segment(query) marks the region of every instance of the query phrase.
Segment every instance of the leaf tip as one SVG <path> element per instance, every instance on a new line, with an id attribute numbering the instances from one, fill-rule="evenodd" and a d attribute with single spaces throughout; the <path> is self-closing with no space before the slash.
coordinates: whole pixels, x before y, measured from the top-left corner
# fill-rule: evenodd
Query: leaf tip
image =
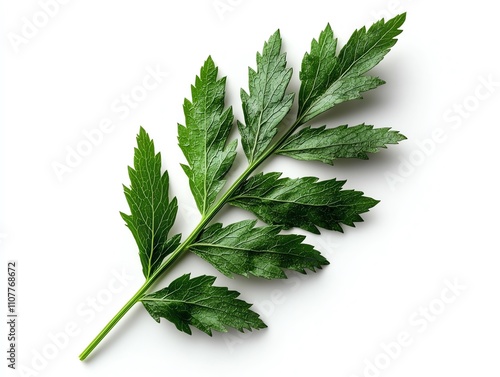
<path id="1" fill-rule="evenodd" d="M 396 136 L 397 138 L 397 142 L 403 141 L 408 139 L 405 135 L 399 132 L 398 131 Z"/>
<path id="2" fill-rule="evenodd" d="M 401 26 L 406 20 L 407 16 L 407 12 L 404 12 L 394 17 L 393 19 L 398 21 L 398 26 Z"/>

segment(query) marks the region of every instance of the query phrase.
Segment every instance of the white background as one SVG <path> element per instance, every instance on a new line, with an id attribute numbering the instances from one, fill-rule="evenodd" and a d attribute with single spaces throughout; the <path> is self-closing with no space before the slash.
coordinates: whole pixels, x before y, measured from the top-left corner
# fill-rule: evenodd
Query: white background
<path id="1" fill-rule="evenodd" d="M 408 1 L 403 4 L 386 0 L 293 2 L 287 1 L 115 1 L 69 1 L 44 18 L 39 1 L 2 2 L 1 15 L 1 214 L 0 225 L 2 258 L 18 260 L 19 328 L 18 365 L 33 371 L 18 375 L 54 376 L 167 375 L 178 376 L 326 375 L 331 376 L 499 376 L 500 331 L 498 229 L 498 103 L 500 96 L 500 54 L 498 48 L 498 15 L 491 1 Z M 365 95 L 365 100 L 342 105 L 316 123 L 330 125 L 367 123 L 401 130 L 409 140 L 373 156 L 369 161 L 341 161 L 333 167 L 279 157 L 264 166 L 263 171 L 284 171 L 287 176 L 317 175 L 323 179 L 335 177 L 348 180 L 346 187 L 361 190 L 382 202 L 363 218 L 367 221 L 341 234 L 325 231 L 322 236 L 307 237 L 333 264 L 303 280 L 275 281 L 219 277 L 217 282 L 242 292 L 242 298 L 253 303 L 270 328 L 241 337 L 237 331 L 210 337 L 196 330 L 191 337 L 177 331 L 168 321 L 158 324 L 137 304 L 84 364 L 77 355 L 143 282 L 135 243 L 117 212 L 127 210 L 121 184 L 128 183 L 126 166 L 131 164 L 136 133 L 142 124 L 154 139 L 171 176 L 171 191 L 182 204 L 176 230 L 188 233 L 199 218 L 179 163 L 184 161 L 176 142 L 176 123 L 183 123 L 182 101 L 206 57 L 211 54 L 223 75 L 228 75 L 227 100 L 240 120 L 239 87 L 247 87 L 247 65 L 255 66 L 255 53 L 275 30 L 280 27 L 289 64 L 295 70 L 290 90 L 298 90 L 301 57 L 329 21 L 343 46 L 354 29 L 406 10 L 408 19 L 396 47 L 373 72 L 388 83 Z M 104 118 L 112 121 L 112 130 L 59 180 L 53 164 L 65 164 L 69 148 L 75 149 Z M 128 114 L 111 106 L 138 87 L 148 74 L 148 67 L 170 73 Z M 159 288 L 183 273 L 220 275 L 209 265 L 189 255 L 158 284 Z M 41 26 L 16 48 L 12 40 L 23 35 L 23 25 L 34 18 Z M 225 223 L 250 216 L 231 207 L 217 219 Z M 383 345 L 395 342 L 402 331 L 410 339 L 401 350 L 384 351 Z M 233 176 L 244 168 L 245 160 L 240 155 Z M 89 300 L 97 297 L 100 312 L 90 309 Z M 462 287 L 454 294 L 445 287 L 456 283 Z M 430 307 L 430 318 L 425 320 L 420 311 Z M 2 334 L 2 355 L 7 346 Z M 114 275 L 126 274 L 121 283 Z M 6 267 L 2 261 L 2 285 Z M 2 357 L 2 372 L 8 370 Z M 489 79 L 497 85 L 484 86 Z"/>

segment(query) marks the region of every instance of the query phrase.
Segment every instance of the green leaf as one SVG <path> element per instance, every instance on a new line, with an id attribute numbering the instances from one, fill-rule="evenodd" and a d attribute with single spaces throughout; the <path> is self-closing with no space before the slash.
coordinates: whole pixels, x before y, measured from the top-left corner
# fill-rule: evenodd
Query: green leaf
<path id="1" fill-rule="evenodd" d="M 386 21 L 382 19 L 374 23 L 367 31 L 365 26 L 354 32 L 349 40 L 339 53 L 338 59 L 339 63 L 336 76 L 341 77 L 358 76 L 367 72 L 379 63 L 396 43 L 397 41 L 396 37 L 403 31 L 400 28 L 406 20 L 406 12 Z"/>
<path id="2" fill-rule="evenodd" d="M 406 137 L 397 131 L 391 131 L 390 128 L 373 128 L 373 126 L 361 124 L 356 126 L 350 127 L 346 125 L 328 129 L 324 126 L 319 128 L 308 127 L 291 136 L 286 142 L 276 153 L 284 155 L 300 160 L 306 160 L 310 161 L 315 160 L 333 165 L 334 159 L 345 158 L 351 158 L 368 159 L 367 153 L 374 153 L 378 152 L 380 148 L 386 148 L 386 144 L 397 144 L 398 142 L 406 139 Z"/>
<path id="3" fill-rule="evenodd" d="M 210 335 L 215 331 L 227 332 L 230 327 L 243 331 L 267 327 L 247 302 L 238 299 L 239 293 L 224 287 L 214 287 L 215 277 L 183 275 L 165 288 L 153 293 L 146 293 L 189 250 L 211 263 L 219 271 L 231 277 L 237 274 L 267 278 L 286 278 L 286 269 L 303 273 L 321 268 L 329 262 L 300 235 L 284 234 L 284 229 L 299 227 L 317 234 L 321 228 L 342 232 L 345 225 L 354 226 L 355 222 L 363 221 L 360 215 L 379 203 L 360 192 L 342 189 L 345 181 L 330 180 L 320 181 L 316 177 L 295 178 L 281 178 L 281 173 L 253 174 L 274 152 L 300 159 L 331 162 L 337 158 L 367 158 L 367 154 L 404 139 L 398 132 L 361 125 L 349 128 L 345 125 L 332 129 L 310 127 L 296 133 L 298 127 L 339 103 L 361 97 L 362 93 L 383 84 L 381 79 L 364 75 L 380 61 L 395 43 L 405 18 L 404 14 L 387 21 L 381 20 L 367 30 L 363 28 L 355 32 L 338 55 L 337 42 L 329 25 L 312 44 L 310 52 L 305 54 L 300 74 L 299 110 L 296 121 L 286 129 L 279 129 L 294 100 L 293 94 L 285 94 L 293 71 L 287 67 L 286 56 L 281 51 L 282 41 L 278 30 L 265 44 L 262 53 L 257 53 L 257 69 L 249 68 L 249 90 L 241 92 L 245 122 L 238 123 L 243 148 L 249 164 L 229 188 L 224 192 L 225 178 L 235 159 L 237 141 L 228 142 L 233 120 L 232 108 L 224 108 L 226 78 L 218 79 L 218 69 L 209 56 L 191 88 L 191 100 L 184 100 L 185 126 L 178 124 L 178 140 L 187 162 L 183 167 L 197 206 L 202 214 L 201 219 L 181 244 L 181 235 L 169 236 L 177 211 L 177 201 L 168 197 L 169 178 L 167 172 L 161 173 L 161 154 L 155 154 L 154 144 L 142 127 L 137 138 L 138 145 L 135 151 L 134 168 L 129 168 L 131 186 L 124 191 L 132 214 L 121 214 L 136 240 L 146 281 L 81 353 L 80 359 L 84 360 L 134 305 L 140 300 L 155 321 L 160 322 L 162 317 L 172 322 L 179 330 L 191 334 L 193 326 Z M 219 223 L 210 225 L 227 203 L 250 211 L 269 225 L 257 227 L 257 220 L 244 220 L 224 227 Z"/>
<path id="4" fill-rule="evenodd" d="M 278 125 L 289 111 L 293 103 L 294 94 L 284 95 L 292 75 L 292 69 L 286 69 L 286 54 L 281 54 L 281 39 L 279 31 L 276 31 L 265 44 L 262 55 L 257 52 L 257 73 L 249 67 L 249 94 L 241 89 L 241 97 L 245 121 L 246 125 L 238 122 L 243 148 L 250 163 L 260 156 L 267 148 L 276 134 Z"/>
<path id="5" fill-rule="evenodd" d="M 236 155 L 236 140 L 226 145 L 229 133 L 231 129 L 233 120 L 232 108 L 224 109 L 225 86 L 226 78 L 217 80 L 218 69 L 214 64 L 213 60 L 209 57 L 201 69 L 200 75 L 196 77 L 195 84 L 191 89 L 192 95 L 192 101 L 185 99 L 184 110 L 186 126 L 178 125 L 178 135 L 179 145 L 185 156 L 189 166 L 181 165 L 189 179 L 189 184 L 199 210 L 203 216 L 213 204 L 218 194 L 226 182 L 223 178 L 230 168 Z"/>
<path id="6" fill-rule="evenodd" d="M 281 227 L 275 226 L 255 227 L 256 220 L 245 220 L 224 227 L 219 223 L 210 226 L 202 233 L 197 241 L 190 246 L 190 250 L 213 265 L 217 270 L 230 277 L 234 274 L 246 276 L 250 274 L 268 279 L 285 278 L 284 269 L 305 273 L 305 269 L 313 270 L 329 263 L 313 246 L 303 243 L 305 237 L 298 235 L 279 235 Z"/>
<path id="7" fill-rule="evenodd" d="M 160 153 L 155 154 L 154 144 L 145 130 L 141 127 L 137 139 L 137 145 L 134 156 L 134 168 L 129 167 L 128 171 L 131 183 L 129 188 L 124 185 L 124 192 L 132 214 L 120 213 L 126 224 L 131 231 L 137 243 L 144 276 L 148 278 L 159 266 L 165 257 L 177 248 L 180 242 L 180 234 L 169 239 L 168 234 L 174 223 L 177 211 L 177 201 L 175 197 L 170 202 L 168 197 L 169 185 L 169 177 L 167 172 L 161 173 L 161 157 Z"/>
<path id="8" fill-rule="evenodd" d="M 190 274 L 185 274 L 172 282 L 169 286 L 158 291 L 144 296 L 141 300 L 149 314 L 159 323 L 162 317 L 174 323 L 178 330 L 191 334 L 190 325 L 199 329 L 207 334 L 212 336 L 212 330 L 227 332 L 227 327 L 233 327 L 242 332 L 246 329 L 261 329 L 267 327 L 260 318 L 258 314 L 249 309 L 252 305 L 238 299 L 239 293 L 235 291 L 231 291 L 224 287 L 213 286 L 216 277 L 204 275 L 190 279 Z"/>
<path id="9" fill-rule="evenodd" d="M 326 90 L 335 80 L 334 74 L 337 63 L 336 52 L 337 44 L 337 40 L 334 35 L 330 25 L 328 24 L 323 32 L 321 32 L 318 40 L 314 39 L 311 44 L 311 51 L 305 54 L 302 63 L 300 74 L 301 84 L 299 94 L 299 117 L 307 109 L 311 107 L 315 100 L 319 99 Z"/>
<path id="10" fill-rule="evenodd" d="M 333 84 L 326 89 L 318 99 L 314 101 L 308 109 L 304 113 L 300 115 L 301 123 L 302 125 L 322 113 L 341 103 L 356 99 L 362 99 L 361 93 L 375 88 L 385 83 L 384 81 L 376 77 L 363 76 L 361 77 L 349 77 L 336 80 Z"/>
<path id="11" fill-rule="evenodd" d="M 354 32 L 350 39 L 337 56 L 336 53 L 337 41 L 329 24 L 320 34 L 318 41 L 312 40 L 311 51 L 305 54 L 300 74 L 301 84 L 299 95 L 299 118 L 302 124 L 310 120 L 314 117 L 340 103 L 354 99 L 361 98 L 361 93 L 374 88 L 385 82 L 375 77 L 362 76 L 368 71 L 379 63 L 397 41 L 395 37 L 402 33 L 400 29 L 406 18 L 405 12 L 386 22 L 382 19 L 371 26 L 368 30 L 364 27 Z"/>
<path id="12" fill-rule="evenodd" d="M 345 181 L 330 180 L 320 181 L 315 177 L 309 177 L 293 179 L 289 178 L 280 178 L 281 173 L 271 173 L 265 174 L 261 173 L 248 179 L 235 193 L 230 199 L 231 204 L 252 212 L 260 219 L 269 224 L 282 226 L 285 228 L 298 227 L 319 235 L 318 227 L 342 232 L 341 223 L 353 227 L 355 222 L 363 221 L 359 214 L 366 212 L 379 202 L 369 197 L 364 197 L 362 192 L 341 189 Z"/>

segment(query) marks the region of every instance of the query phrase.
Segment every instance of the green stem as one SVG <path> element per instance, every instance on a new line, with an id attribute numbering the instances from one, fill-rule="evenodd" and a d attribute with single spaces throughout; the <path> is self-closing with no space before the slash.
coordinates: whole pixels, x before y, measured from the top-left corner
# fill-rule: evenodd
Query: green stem
<path id="1" fill-rule="evenodd" d="M 280 147 L 286 140 L 301 124 L 301 118 L 299 118 L 281 138 L 270 147 L 257 159 L 253 161 L 209 211 L 204 215 L 197 226 L 191 233 L 145 282 L 141 287 L 97 335 L 79 356 L 80 360 L 85 360 L 96 347 L 129 310 L 138 302 L 155 282 L 187 251 L 190 246 L 209 223 L 228 201 L 234 193 L 259 166 L 264 161 Z"/>
<path id="2" fill-rule="evenodd" d="M 147 280 L 143 285 L 132 297 L 119 311 L 97 335 L 79 356 L 79 359 L 83 361 L 87 358 L 94 349 L 120 320 L 132 307 L 142 296 L 147 290 L 149 286 L 147 286 Z"/>

